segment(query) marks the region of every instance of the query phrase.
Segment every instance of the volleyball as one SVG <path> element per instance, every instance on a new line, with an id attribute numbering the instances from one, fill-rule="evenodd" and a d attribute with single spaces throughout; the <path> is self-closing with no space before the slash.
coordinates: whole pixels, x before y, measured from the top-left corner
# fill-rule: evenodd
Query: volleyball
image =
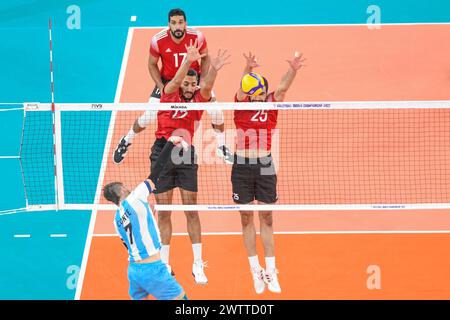
<path id="1" fill-rule="evenodd" d="M 258 95 L 263 91 L 265 83 L 264 79 L 260 74 L 254 73 L 249 73 L 244 75 L 241 81 L 241 88 L 244 93 L 250 95 L 254 96 Z"/>

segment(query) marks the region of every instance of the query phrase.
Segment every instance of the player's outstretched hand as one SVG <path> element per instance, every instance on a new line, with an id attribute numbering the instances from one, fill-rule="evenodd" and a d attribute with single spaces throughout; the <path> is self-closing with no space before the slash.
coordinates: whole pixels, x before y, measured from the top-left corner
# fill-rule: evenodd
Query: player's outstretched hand
<path id="1" fill-rule="evenodd" d="M 216 57 L 212 59 L 210 63 L 213 68 L 217 71 L 221 69 L 224 65 L 226 65 L 232 63 L 228 61 L 231 55 L 227 54 L 227 50 L 222 51 L 220 48 Z"/>
<path id="2" fill-rule="evenodd" d="M 257 63 L 256 55 L 253 54 L 249 51 L 248 57 L 244 52 L 243 55 L 246 60 L 246 64 L 248 66 L 246 67 L 253 68 L 261 66 Z"/>
<path id="3" fill-rule="evenodd" d="M 174 144 L 174 145 L 179 147 L 183 147 L 184 150 L 188 150 L 189 145 L 188 144 L 182 137 L 178 136 L 171 136 L 170 138 L 169 136 L 168 142 L 170 142 Z"/>
<path id="4" fill-rule="evenodd" d="M 200 54 L 199 50 L 200 50 L 199 44 L 198 43 L 198 39 L 195 39 L 194 43 L 192 43 L 192 39 L 191 38 L 189 45 L 185 45 L 186 51 L 187 51 L 187 55 L 186 57 L 189 62 L 193 62 L 198 60 L 206 56 L 207 55 L 206 53 Z"/>
<path id="5" fill-rule="evenodd" d="M 303 58 L 303 54 L 298 52 L 295 52 L 294 57 L 294 59 L 290 60 L 286 60 L 289 64 L 293 70 L 297 71 L 298 70 L 302 67 L 307 66 L 303 63 L 306 59 L 307 58 Z"/>

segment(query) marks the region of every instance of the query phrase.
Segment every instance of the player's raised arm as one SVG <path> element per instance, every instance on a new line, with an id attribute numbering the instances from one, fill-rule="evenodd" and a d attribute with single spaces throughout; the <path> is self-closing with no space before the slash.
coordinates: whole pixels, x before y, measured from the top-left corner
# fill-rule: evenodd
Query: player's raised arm
<path id="1" fill-rule="evenodd" d="M 203 82 L 201 83 L 200 92 L 203 98 L 208 100 L 211 98 L 211 94 L 218 71 L 225 65 L 230 64 L 228 60 L 230 56 L 227 52 L 227 50 L 223 51 L 219 49 L 217 56 L 211 60 L 210 65 L 211 65 L 206 77 L 205 77 Z"/>
<path id="2" fill-rule="evenodd" d="M 207 48 L 204 49 L 199 52 L 202 54 L 207 54 L 202 58 L 201 59 L 201 75 L 202 77 L 200 83 L 202 83 L 207 75 L 210 68 L 210 63 L 211 59 Z"/>
<path id="3" fill-rule="evenodd" d="M 187 74 L 191 64 L 205 56 L 205 54 L 199 54 L 198 42 L 196 39 L 193 45 L 191 40 L 189 46 L 186 46 L 187 53 L 186 58 L 180 66 L 177 72 L 172 80 L 165 85 L 164 89 L 164 93 L 168 94 L 172 93 L 179 89 L 181 85 L 183 80 Z"/>
<path id="4" fill-rule="evenodd" d="M 217 145 L 216 154 L 221 158 L 228 164 L 232 164 L 232 155 L 229 149 L 225 144 L 224 127 L 224 121 L 223 110 L 210 109 L 207 111 L 211 116 L 211 123 L 216 135 L 216 141 Z M 219 70 L 225 65 L 230 64 L 228 60 L 230 56 L 227 52 L 227 50 L 219 50 L 217 56 L 211 60 L 211 65 L 209 71 L 203 81 L 200 85 L 200 93 L 203 98 L 207 100 L 211 99 L 213 86 Z"/>
<path id="5" fill-rule="evenodd" d="M 287 91 L 290 87 L 299 69 L 304 66 L 303 62 L 306 60 L 301 53 L 295 52 L 294 59 L 290 60 L 286 60 L 289 64 L 289 68 L 287 72 L 283 77 L 274 94 L 275 101 L 283 101 Z"/>
<path id="6" fill-rule="evenodd" d="M 245 58 L 246 62 L 243 73 L 243 75 L 247 74 L 253 71 L 253 68 L 258 67 L 260 66 L 257 62 L 256 55 L 255 55 L 250 52 L 249 52 L 247 56 L 244 52 L 243 54 L 244 58 Z M 237 98 L 240 102 L 246 98 L 246 95 L 242 90 L 240 85 L 239 88 L 237 92 Z"/>
<path id="7" fill-rule="evenodd" d="M 184 141 L 182 137 L 176 136 L 171 136 L 167 141 L 164 147 L 161 151 L 155 164 L 152 171 L 147 180 L 152 188 L 153 191 L 157 182 L 161 174 L 164 167 L 170 160 L 172 149 L 176 146 L 180 146 L 187 150 L 188 144 Z"/>

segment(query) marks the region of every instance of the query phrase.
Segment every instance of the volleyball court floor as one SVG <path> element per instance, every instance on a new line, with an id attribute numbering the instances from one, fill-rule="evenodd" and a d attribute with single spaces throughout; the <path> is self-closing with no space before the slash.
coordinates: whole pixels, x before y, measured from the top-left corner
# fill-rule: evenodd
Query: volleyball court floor
<path id="1" fill-rule="evenodd" d="M 191 274 L 192 253 L 183 212 L 172 212 L 174 236 L 171 243 L 170 263 L 190 299 L 449 299 L 450 270 L 450 209 L 404 210 L 331 211 L 325 208 L 319 211 L 274 211 L 275 248 L 282 294 L 266 293 L 259 295 L 255 293 L 241 234 L 239 212 L 201 212 L 203 239 L 203 255 L 209 266 L 205 270 L 210 282 L 205 286 L 195 285 Z M 205 35 L 211 56 L 220 48 L 230 50 L 232 63 L 219 72 L 214 90 L 218 101 L 232 101 L 244 65 L 243 52 L 253 51 L 258 57 L 261 65 L 260 72 L 266 76 L 273 89 L 287 69 L 286 60 L 296 51 L 304 52 L 308 66 L 301 70 L 287 96 L 286 101 L 375 101 L 398 100 L 449 100 L 447 65 L 450 45 L 442 41 L 450 34 L 450 25 L 387 25 L 378 30 L 370 30 L 365 26 L 342 26 L 199 27 Z M 113 211 L 93 211 L 76 299 L 128 299 L 127 254 L 113 228 Z M 148 74 L 147 65 L 149 40 L 160 28 L 129 28 L 115 103 L 147 102 L 153 83 Z M 223 194 L 231 198 L 230 168 L 225 166 L 221 172 L 212 172 L 206 164 L 199 172 L 199 198 L 208 194 Z M 112 142 L 105 150 L 108 157 L 101 187 L 115 177 L 120 169 L 112 163 L 112 152 L 120 139 L 129 129 L 135 118 L 118 114 L 110 133 Z M 278 185 L 280 203 L 289 198 L 288 192 L 303 192 L 290 189 L 282 182 L 294 178 L 288 164 L 301 160 L 300 154 L 290 153 L 288 148 L 280 148 Z M 142 160 L 127 164 L 131 177 L 148 175 L 148 150 L 130 150 L 135 153 L 134 160 L 142 156 Z M 298 128 L 283 125 L 285 118 L 281 116 L 278 126 L 284 134 L 301 139 L 303 120 L 299 119 Z M 154 130 L 150 127 L 136 138 L 152 140 Z M 319 163 L 326 175 L 327 161 L 335 161 L 331 158 Z M 263 252 L 258 237 L 258 253 L 263 264 Z M 358 181 L 353 182 L 351 191 L 360 191 Z M 365 170 L 358 166 L 358 155 L 355 153 L 355 170 Z M 124 182 L 132 185 L 137 182 L 124 176 Z M 418 61 L 425 55 L 433 64 Z M 366 203 L 377 203 L 369 194 Z"/>

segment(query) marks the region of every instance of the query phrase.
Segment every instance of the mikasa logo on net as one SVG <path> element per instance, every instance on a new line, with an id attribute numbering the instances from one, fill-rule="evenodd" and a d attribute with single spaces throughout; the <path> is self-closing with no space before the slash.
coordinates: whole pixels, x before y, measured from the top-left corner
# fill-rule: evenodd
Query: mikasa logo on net
<path id="1" fill-rule="evenodd" d="M 185 105 L 171 105 L 170 108 L 173 109 L 187 109 L 187 106 Z"/>

